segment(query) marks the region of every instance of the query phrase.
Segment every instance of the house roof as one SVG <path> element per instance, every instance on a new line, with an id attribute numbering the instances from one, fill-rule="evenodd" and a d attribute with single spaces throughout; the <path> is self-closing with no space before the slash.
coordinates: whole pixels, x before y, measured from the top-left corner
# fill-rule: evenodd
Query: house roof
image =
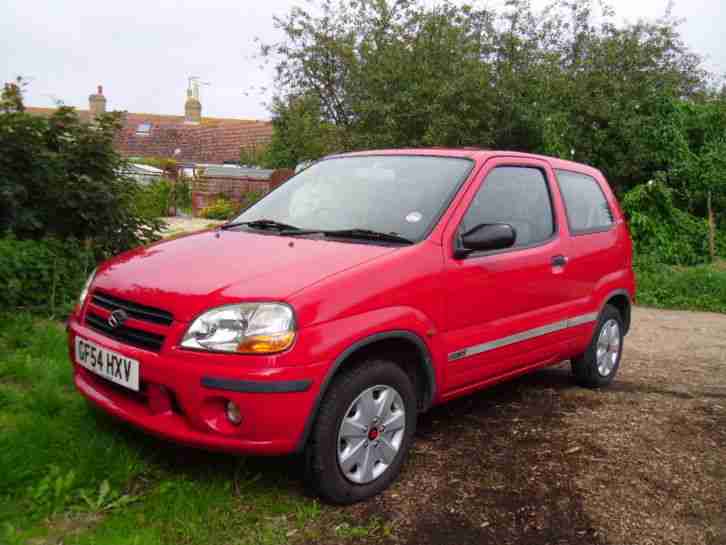
<path id="1" fill-rule="evenodd" d="M 185 122 L 184 116 L 124 112 L 124 124 L 116 140 L 117 150 L 123 155 L 129 157 L 153 157 L 172 158 L 182 161 L 192 162 L 223 163 L 227 161 L 239 161 L 241 148 L 251 149 L 268 143 L 272 136 L 272 122 L 246 119 L 218 118 L 203 117 L 199 124 Z M 30 107 L 25 110 L 36 115 L 52 115 L 54 108 L 36 108 Z M 90 115 L 88 110 L 77 110 L 81 119 L 88 120 Z"/>

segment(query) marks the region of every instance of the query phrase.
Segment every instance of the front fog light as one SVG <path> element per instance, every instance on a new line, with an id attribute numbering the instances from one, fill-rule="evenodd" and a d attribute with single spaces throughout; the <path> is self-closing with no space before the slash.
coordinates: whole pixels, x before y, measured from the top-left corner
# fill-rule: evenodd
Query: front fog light
<path id="1" fill-rule="evenodd" d="M 235 425 L 239 425 L 242 420 L 241 412 L 239 406 L 232 401 L 228 401 L 226 405 L 226 415 L 229 422 Z"/>

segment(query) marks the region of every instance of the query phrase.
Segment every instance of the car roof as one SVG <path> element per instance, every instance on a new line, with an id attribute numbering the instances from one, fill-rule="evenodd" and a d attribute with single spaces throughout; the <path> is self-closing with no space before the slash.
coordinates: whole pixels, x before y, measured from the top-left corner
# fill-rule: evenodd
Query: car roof
<path id="1" fill-rule="evenodd" d="M 569 170 L 589 174 L 597 177 L 602 176 L 601 172 L 597 169 L 588 165 L 554 157 L 516 151 L 498 150 L 492 150 L 480 148 L 455 148 L 432 147 L 428 148 L 404 148 L 369 150 L 338 154 L 331 155 L 325 158 L 352 157 L 374 155 L 412 155 L 465 158 L 474 160 L 480 163 L 494 157 L 507 157 L 536 159 L 548 162 L 553 169 Z"/>

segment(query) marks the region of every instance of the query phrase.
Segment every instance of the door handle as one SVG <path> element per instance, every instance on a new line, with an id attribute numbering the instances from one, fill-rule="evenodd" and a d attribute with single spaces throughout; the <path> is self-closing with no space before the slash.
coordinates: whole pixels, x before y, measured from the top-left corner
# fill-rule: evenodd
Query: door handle
<path id="1" fill-rule="evenodd" d="M 551 263 L 553 267 L 564 267 L 567 263 L 568 260 L 566 256 L 562 255 L 556 255 L 558 256 L 553 256 L 551 259 Z"/>

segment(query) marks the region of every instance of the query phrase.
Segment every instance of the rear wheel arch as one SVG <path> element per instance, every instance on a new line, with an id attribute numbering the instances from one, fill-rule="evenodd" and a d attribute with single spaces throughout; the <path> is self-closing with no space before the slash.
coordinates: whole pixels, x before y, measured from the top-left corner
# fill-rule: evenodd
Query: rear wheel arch
<path id="1" fill-rule="evenodd" d="M 618 289 L 609 293 L 604 300 L 600 308 L 600 314 L 607 304 L 616 308 L 619 312 L 623 323 L 624 329 L 623 334 L 627 334 L 630 328 L 631 320 L 631 309 L 632 305 L 630 293 L 624 289 Z"/>
<path id="2" fill-rule="evenodd" d="M 395 360 L 396 364 L 402 367 L 412 381 L 416 390 L 418 407 L 419 411 L 424 411 L 428 409 L 436 395 L 436 380 L 430 351 L 427 345 L 419 335 L 411 331 L 403 330 L 396 330 L 371 335 L 354 343 L 339 355 L 329 369 L 322 383 L 313 407 L 307 419 L 303 434 L 298 443 L 296 450 L 300 451 L 304 449 L 318 414 L 323 399 L 334 379 L 341 371 L 357 364 L 374 354 L 384 354 Z"/>

